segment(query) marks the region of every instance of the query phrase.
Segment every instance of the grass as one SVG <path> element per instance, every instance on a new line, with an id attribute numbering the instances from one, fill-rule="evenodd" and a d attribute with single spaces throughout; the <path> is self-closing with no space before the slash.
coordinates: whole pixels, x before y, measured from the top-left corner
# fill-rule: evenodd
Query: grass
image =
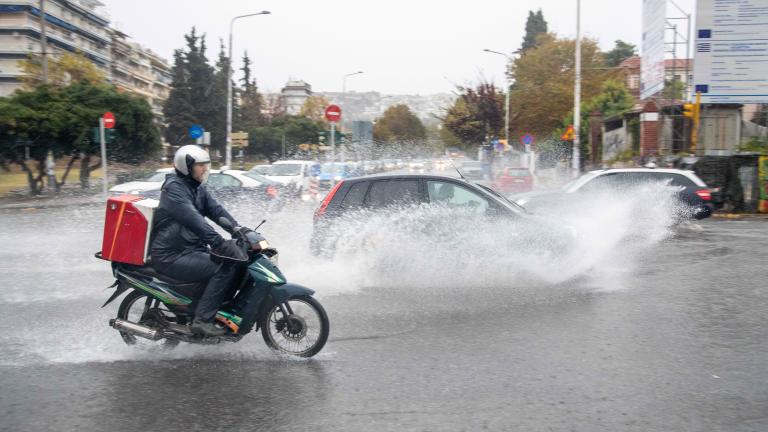
<path id="1" fill-rule="evenodd" d="M 0 173 L 0 196 L 4 196 L 13 191 L 21 190 L 28 192 L 29 188 L 27 178 L 27 174 L 14 164 L 9 172 Z M 79 184 L 79 179 L 80 171 L 79 167 L 73 166 L 67 178 L 67 184 Z M 55 170 L 57 179 L 59 182 L 67 167 L 62 162 L 61 166 L 57 166 Z M 91 172 L 91 177 L 92 181 L 101 180 L 101 171 L 97 169 Z M 47 178 L 45 182 L 47 188 Z"/>

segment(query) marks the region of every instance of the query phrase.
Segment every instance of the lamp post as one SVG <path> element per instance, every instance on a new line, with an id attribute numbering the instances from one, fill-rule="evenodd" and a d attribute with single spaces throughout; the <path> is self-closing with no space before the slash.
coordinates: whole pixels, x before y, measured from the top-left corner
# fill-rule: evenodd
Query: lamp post
<path id="1" fill-rule="evenodd" d="M 232 150 L 232 140 L 231 136 L 232 128 L 232 64 L 233 26 L 235 21 L 239 19 L 259 15 L 266 15 L 272 13 L 266 10 L 259 12 L 237 16 L 231 19 L 229 29 L 229 59 L 227 69 L 227 110 L 226 133 L 225 165 L 231 166 Z"/>
<path id="2" fill-rule="evenodd" d="M 577 0 L 576 23 L 575 58 L 574 104 L 574 109 L 573 107 L 574 117 L 573 153 L 572 162 L 573 176 L 577 177 L 580 170 L 580 127 L 581 79 L 581 52 L 580 23 L 581 1 Z"/>
<path id="3" fill-rule="evenodd" d="M 510 137 L 509 121 L 510 117 L 510 95 L 511 81 L 509 75 L 509 70 L 505 74 L 507 83 L 507 87 L 505 93 L 505 137 L 507 140 L 508 145 L 512 145 Z M 488 49 L 484 49 L 483 51 L 504 56 L 508 61 L 510 66 L 514 60 L 511 56 L 504 53 Z"/>
<path id="4" fill-rule="evenodd" d="M 341 100 L 343 100 L 345 96 L 346 90 L 346 82 L 348 77 L 364 73 L 363 71 L 356 71 L 358 72 L 347 73 L 343 77 Z M 343 145 L 341 148 L 341 155 L 342 163 L 345 159 L 345 148 Z M 340 132 L 343 132 L 344 128 L 343 127 L 343 119 L 339 126 Z M 335 161 L 335 153 L 334 155 L 334 163 Z"/>

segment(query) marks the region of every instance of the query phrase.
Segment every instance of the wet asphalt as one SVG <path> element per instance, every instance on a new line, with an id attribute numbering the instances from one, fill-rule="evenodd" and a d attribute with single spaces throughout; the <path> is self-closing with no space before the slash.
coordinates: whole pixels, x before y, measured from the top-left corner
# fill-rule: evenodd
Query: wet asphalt
<path id="1" fill-rule="evenodd" d="M 215 347 L 182 346 L 172 351 L 135 352 L 124 346 L 118 334 L 106 325 L 117 305 L 99 308 L 110 292 L 102 290 L 112 282 L 107 265 L 91 257 L 100 245 L 102 209 L 98 204 L 48 209 L 0 211 L 0 380 L 0 431 L 144 431 L 148 430 L 381 431 L 759 431 L 768 431 L 768 265 L 768 221 L 758 219 L 724 220 L 715 218 L 676 228 L 674 235 L 657 244 L 623 274 L 621 289 L 613 289 L 603 280 L 597 289 L 588 277 L 553 285 L 526 283 L 493 288 L 469 287 L 464 290 L 415 289 L 405 286 L 367 286 L 353 292 L 317 290 L 331 320 L 331 339 L 322 353 L 310 360 L 285 359 L 270 353 L 257 333 L 234 345 Z M 296 236 L 307 235 L 311 209 L 300 209 L 296 220 L 306 221 Z M 283 268 L 289 278 L 299 264 L 289 259 Z"/>

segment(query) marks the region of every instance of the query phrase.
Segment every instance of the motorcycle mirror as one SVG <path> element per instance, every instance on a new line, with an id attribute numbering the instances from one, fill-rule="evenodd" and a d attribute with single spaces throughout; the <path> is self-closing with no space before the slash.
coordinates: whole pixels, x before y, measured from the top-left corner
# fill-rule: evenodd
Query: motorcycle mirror
<path id="1" fill-rule="evenodd" d="M 266 219 L 263 219 L 265 220 L 261 220 L 263 221 L 253 229 L 255 231 L 266 222 Z"/>
<path id="2" fill-rule="evenodd" d="M 231 221 L 225 217 L 220 217 L 218 221 L 219 225 L 223 228 L 229 230 L 234 229 L 233 225 Z"/>

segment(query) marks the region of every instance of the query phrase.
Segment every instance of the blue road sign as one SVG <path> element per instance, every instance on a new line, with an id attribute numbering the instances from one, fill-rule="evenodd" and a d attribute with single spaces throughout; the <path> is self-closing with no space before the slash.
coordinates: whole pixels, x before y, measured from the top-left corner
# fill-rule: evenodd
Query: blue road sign
<path id="1" fill-rule="evenodd" d="M 195 124 L 196 125 L 192 125 L 189 129 L 189 134 L 192 139 L 197 139 L 202 137 L 204 133 L 204 130 L 202 126 Z"/>
<path id="2" fill-rule="evenodd" d="M 534 141 L 534 137 L 530 134 L 524 134 L 520 139 L 521 143 L 525 145 L 526 146 L 530 146 Z"/>

